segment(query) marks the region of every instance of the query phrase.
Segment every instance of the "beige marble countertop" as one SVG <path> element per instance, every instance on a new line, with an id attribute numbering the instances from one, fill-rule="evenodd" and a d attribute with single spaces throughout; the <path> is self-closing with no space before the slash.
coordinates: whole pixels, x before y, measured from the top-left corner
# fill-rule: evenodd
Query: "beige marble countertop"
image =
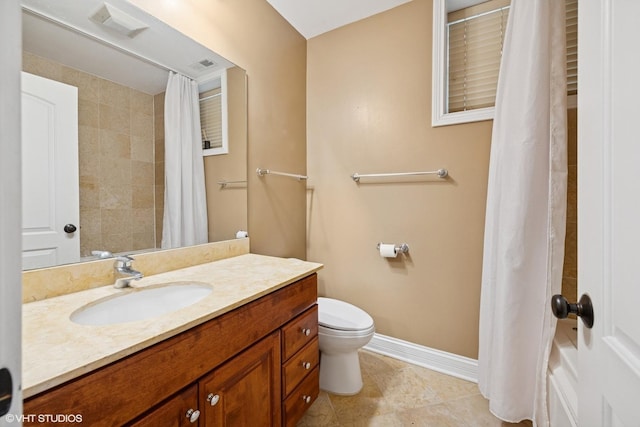
<path id="1" fill-rule="evenodd" d="M 110 285 L 29 303 L 23 305 L 23 378 L 23 397 L 29 397 L 110 363 L 193 327 L 285 286 L 322 268 L 321 264 L 292 259 L 248 254 L 151 276 L 132 282 L 132 287 L 139 288 L 175 281 L 195 281 L 210 284 L 213 289 L 212 293 L 197 303 L 170 313 L 149 319 L 112 325 L 98 326 L 79 325 L 72 322 L 69 317 L 74 311 L 96 300 L 132 290 L 116 289 Z"/>

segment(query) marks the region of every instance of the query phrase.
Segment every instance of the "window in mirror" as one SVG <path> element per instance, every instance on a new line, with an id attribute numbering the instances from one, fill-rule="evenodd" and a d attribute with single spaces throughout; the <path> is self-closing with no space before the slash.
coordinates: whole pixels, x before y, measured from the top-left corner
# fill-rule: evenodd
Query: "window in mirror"
<path id="1" fill-rule="evenodd" d="M 203 150 L 221 148 L 222 146 L 222 130 L 221 107 L 221 91 L 219 87 L 205 92 L 200 93 L 200 116 L 202 136 Z"/>
<path id="2" fill-rule="evenodd" d="M 493 119 L 496 92 L 502 48 L 511 0 L 434 0 L 433 63 L 433 89 L 432 125 L 437 126 Z M 575 108 L 577 91 L 577 16 L 578 0 L 565 0 L 566 4 L 567 74 L 568 103 L 570 108 Z"/>
<path id="3" fill-rule="evenodd" d="M 199 85 L 200 97 L 199 95 L 201 130 L 202 136 L 203 156 L 222 154 L 226 154 L 229 152 L 226 122 L 227 109 L 226 94 L 226 73 L 222 73 L 221 77 Z"/>

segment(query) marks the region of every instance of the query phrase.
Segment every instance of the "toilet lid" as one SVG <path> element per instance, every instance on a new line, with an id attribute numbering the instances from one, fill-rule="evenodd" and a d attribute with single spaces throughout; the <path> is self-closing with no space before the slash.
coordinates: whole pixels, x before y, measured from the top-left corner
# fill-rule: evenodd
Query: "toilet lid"
<path id="1" fill-rule="evenodd" d="M 319 324 L 328 328 L 347 331 L 362 330 L 370 328 L 374 322 L 370 315 L 361 309 L 346 302 L 329 298 L 318 297 L 319 315 Z"/>

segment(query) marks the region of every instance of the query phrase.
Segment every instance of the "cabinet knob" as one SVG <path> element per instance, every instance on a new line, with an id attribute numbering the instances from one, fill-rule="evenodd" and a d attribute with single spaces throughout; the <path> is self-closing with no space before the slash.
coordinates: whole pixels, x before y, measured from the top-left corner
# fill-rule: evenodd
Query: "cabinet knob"
<path id="1" fill-rule="evenodd" d="M 199 410 L 189 409 L 186 413 L 186 418 L 188 418 L 191 423 L 195 423 L 198 419 L 200 415 L 200 411 Z"/>
<path id="2" fill-rule="evenodd" d="M 211 406 L 215 406 L 219 401 L 220 398 L 218 394 L 209 393 L 207 397 L 207 400 Z"/>
<path id="3" fill-rule="evenodd" d="M 301 332 L 306 336 L 309 336 L 311 333 L 311 329 L 307 328 L 302 328 Z"/>
<path id="4" fill-rule="evenodd" d="M 309 370 L 311 366 L 311 363 L 309 362 L 302 362 L 302 365 L 305 370 Z"/>
<path id="5" fill-rule="evenodd" d="M 308 404 L 310 403 L 312 398 L 310 397 L 312 396 L 307 395 L 303 395 L 302 398 L 304 402 Z"/>

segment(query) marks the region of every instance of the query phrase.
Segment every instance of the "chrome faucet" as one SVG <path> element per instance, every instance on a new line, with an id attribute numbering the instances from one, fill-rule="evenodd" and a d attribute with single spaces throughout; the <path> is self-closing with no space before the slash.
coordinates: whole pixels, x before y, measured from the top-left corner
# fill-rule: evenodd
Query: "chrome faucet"
<path id="1" fill-rule="evenodd" d="M 134 259 L 128 255 L 122 256 L 117 256 L 115 265 L 116 275 L 123 275 L 127 277 L 118 277 L 114 283 L 114 287 L 119 289 L 129 287 L 132 280 L 138 280 L 144 277 L 142 273 L 133 269 L 131 265 Z"/>

